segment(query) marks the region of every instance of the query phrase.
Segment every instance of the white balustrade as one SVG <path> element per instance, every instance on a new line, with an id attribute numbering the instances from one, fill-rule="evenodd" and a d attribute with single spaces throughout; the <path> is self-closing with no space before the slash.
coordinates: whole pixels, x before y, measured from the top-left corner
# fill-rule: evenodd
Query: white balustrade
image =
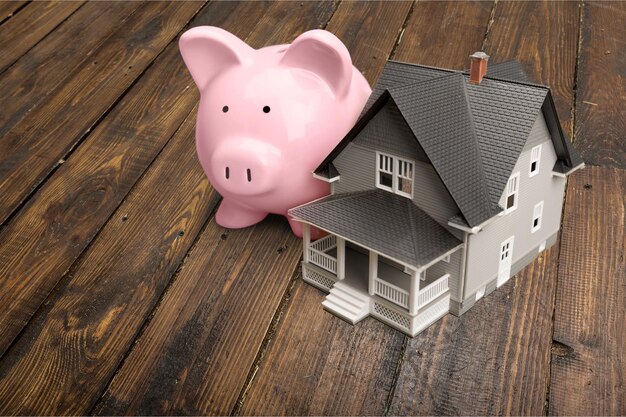
<path id="1" fill-rule="evenodd" d="M 448 286 L 449 274 L 446 274 L 440 278 L 419 291 L 418 298 L 418 309 L 424 306 L 438 297 L 447 291 L 448 291 Z"/>
<path id="2" fill-rule="evenodd" d="M 375 294 L 392 302 L 403 307 L 408 308 L 409 300 L 409 292 L 405 290 L 387 282 L 382 280 L 379 278 L 375 278 Z"/>
<path id="3" fill-rule="evenodd" d="M 337 262 L 335 258 L 324 253 L 318 250 L 309 247 L 309 262 L 310 262 L 336 275 L 337 266 Z"/>
<path id="4" fill-rule="evenodd" d="M 325 237 L 320 239 L 310 244 L 312 245 L 309 246 L 313 249 L 323 253 L 327 252 L 335 247 L 336 247 L 336 235 L 329 235 Z"/>

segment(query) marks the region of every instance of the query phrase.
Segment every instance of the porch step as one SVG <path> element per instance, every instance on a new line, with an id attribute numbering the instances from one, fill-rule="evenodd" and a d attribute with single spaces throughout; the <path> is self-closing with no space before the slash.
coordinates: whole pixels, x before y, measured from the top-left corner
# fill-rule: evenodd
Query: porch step
<path id="1" fill-rule="evenodd" d="M 324 309 L 336 315 L 352 324 L 359 322 L 369 314 L 369 296 L 358 291 L 342 282 L 336 282 L 330 293 L 322 303 Z"/>

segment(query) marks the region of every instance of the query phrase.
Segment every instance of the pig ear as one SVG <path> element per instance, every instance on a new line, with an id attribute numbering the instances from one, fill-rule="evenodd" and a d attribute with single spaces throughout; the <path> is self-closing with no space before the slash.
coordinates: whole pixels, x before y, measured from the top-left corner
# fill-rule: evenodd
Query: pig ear
<path id="1" fill-rule="evenodd" d="M 343 43 L 332 33 L 322 30 L 312 30 L 302 34 L 290 45 L 280 63 L 285 66 L 301 68 L 312 72 L 318 76 L 329 86 L 336 96 L 341 97 L 345 96 L 349 90 L 352 78 L 353 67 L 349 52 Z"/>
<path id="2" fill-rule="evenodd" d="M 219 27 L 201 26 L 190 29 L 181 36 L 179 43 L 180 52 L 194 80 L 201 92 L 210 80 L 228 67 L 241 64 L 246 56 L 252 49 L 237 37 Z"/>

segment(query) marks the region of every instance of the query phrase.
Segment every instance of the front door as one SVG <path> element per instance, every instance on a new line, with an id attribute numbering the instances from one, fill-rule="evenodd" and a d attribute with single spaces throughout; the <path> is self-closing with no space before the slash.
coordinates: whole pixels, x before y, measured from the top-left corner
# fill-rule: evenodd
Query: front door
<path id="1" fill-rule="evenodd" d="M 514 235 L 501 243 L 498 274 L 497 283 L 497 287 L 499 287 L 506 282 L 507 282 L 510 277 L 512 258 L 513 247 L 514 239 Z"/>

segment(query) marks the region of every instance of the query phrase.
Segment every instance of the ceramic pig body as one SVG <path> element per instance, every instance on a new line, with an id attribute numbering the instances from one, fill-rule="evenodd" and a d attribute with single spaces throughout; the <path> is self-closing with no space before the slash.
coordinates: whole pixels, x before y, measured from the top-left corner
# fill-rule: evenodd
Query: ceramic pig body
<path id="1" fill-rule="evenodd" d="M 333 35 L 320 29 L 304 33 L 290 45 L 273 46 L 255 50 L 230 33 L 216 27 L 197 27 L 186 32 L 180 39 L 181 54 L 200 92 L 200 101 L 196 129 L 196 142 L 198 157 L 207 176 L 223 199 L 216 215 L 217 223 L 228 228 L 241 228 L 255 224 L 271 213 L 287 216 L 288 209 L 329 194 L 329 185 L 312 177 L 312 172 L 354 125 L 371 92 L 368 82 L 352 64 L 347 48 Z M 295 235 L 302 236 L 299 224 L 289 220 Z"/>

